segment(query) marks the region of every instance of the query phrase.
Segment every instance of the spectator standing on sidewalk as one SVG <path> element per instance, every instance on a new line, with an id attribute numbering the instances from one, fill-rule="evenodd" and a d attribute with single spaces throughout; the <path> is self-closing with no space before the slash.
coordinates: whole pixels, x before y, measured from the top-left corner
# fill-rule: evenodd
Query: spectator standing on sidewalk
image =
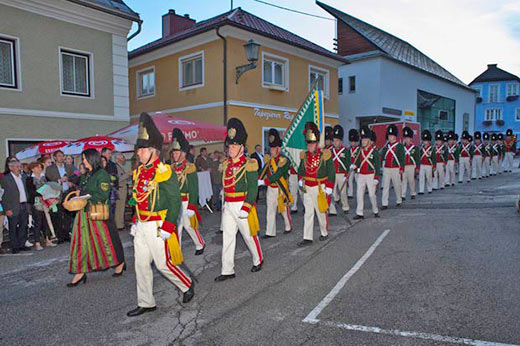
<path id="1" fill-rule="evenodd" d="M 207 154 L 207 150 L 204 146 L 200 149 L 200 153 L 195 162 L 196 168 L 198 172 L 201 172 L 210 170 L 210 160 Z"/>
<path id="2" fill-rule="evenodd" d="M 221 210 L 222 203 L 220 194 L 222 189 L 222 174 L 219 170 L 220 163 L 223 159 L 223 153 L 216 151 L 211 154 L 210 159 L 210 171 L 211 179 L 213 190 L 213 201 L 212 205 L 216 208 L 217 212 Z"/>
<path id="3" fill-rule="evenodd" d="M 119 199 L 116 201 L 115 216 L 115 220 L 117 229 L 121 230 L 125 228 L 124 215 L 126 204 L 128 188 L 128 184 L 131 173 L 131 171 L 126 169 L 125 166 L 126 158 L 122 153 L 116 154 L 116 163 L 118 178 L 118 195 Z"/>
<path id="4" fill-rule="evenodd" d="M 186 156 L 186 160 L 191 163 L 195 163 L 195 149 L 193 145 L 190 145 L 189 147 L 189 151 L 187 155 Z"/>

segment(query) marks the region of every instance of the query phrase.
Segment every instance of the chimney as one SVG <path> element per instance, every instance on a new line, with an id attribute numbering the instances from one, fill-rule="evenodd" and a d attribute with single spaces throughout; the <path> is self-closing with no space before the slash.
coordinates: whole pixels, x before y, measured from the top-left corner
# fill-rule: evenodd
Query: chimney
<path id="1" fill-rule="evenodd" d="M 188 13 L 183 16 L 177 15 L 173 9 L 170 9 L 167 14 L 163 15 L 162 20 L 162 33 L 164 38 L 174 35 L 180 32 L 190 28 L 195 25 L 196 21 L 190 18 Z"/>
<path id="2" fill-rule="evenodd" d="M 488 66 L 487 64 L 488 68 L 496 68 L 497 66 L 497 64 L 488 64 Z"/>

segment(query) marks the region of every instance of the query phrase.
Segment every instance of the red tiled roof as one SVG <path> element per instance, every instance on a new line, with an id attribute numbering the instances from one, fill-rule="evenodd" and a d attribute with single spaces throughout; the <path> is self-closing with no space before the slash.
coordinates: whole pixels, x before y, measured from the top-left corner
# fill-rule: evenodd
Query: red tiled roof
<path id="1" fill-rule="evenodd" d="M 217 16 L 197 23 L 190 28 L 168 37 L 156 40 L 134 50 L 129 53 L 130 59 L 173 43 L 216 28 L 225 25 L 230 25 L 274 39 L 336 60 L 347 63 L 344 58 L 326 49 L 263 19 L 243 10 L 240 7 Z"/>

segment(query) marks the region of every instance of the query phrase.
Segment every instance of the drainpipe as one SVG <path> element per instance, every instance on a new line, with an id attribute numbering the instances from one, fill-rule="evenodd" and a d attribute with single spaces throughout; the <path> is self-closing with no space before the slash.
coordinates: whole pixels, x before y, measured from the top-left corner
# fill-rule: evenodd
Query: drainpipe
<path id="1" fill-rule="evenodd" d="M 224 125 L 227 125 L 228 112 L 227 101 L 227 41 L 225 37 L 221 35 L 219 29 L 220 31 L 221 26 L 220 26 L 216 28 L 216 35 L 222 39 L 223 55 L 223 109 L 224 113 L 223 115 Z"/>
<path id="2" fill-rule="evenodd" d="M 137 31 L 127 38 L 127 42 L 128 42 L 135 37 L 141 32 L 142 26 L 143 21 L 141 20 L 137 20 L 139 21 L 136 21 L 138 25 Z"/>

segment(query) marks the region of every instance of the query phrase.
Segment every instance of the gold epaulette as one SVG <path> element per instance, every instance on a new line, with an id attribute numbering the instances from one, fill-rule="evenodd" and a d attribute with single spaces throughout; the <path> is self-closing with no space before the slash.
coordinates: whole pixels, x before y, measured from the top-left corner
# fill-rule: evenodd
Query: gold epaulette
<path id="1" fill-rule="evenodd" d="M 282 156 L 281 156 L 278 163 L 278 167 L 282 167 L 285 166 L 285 165 L 288 161 L 286 157 Z"/>
<path id="2" fill-rule="evenodd" d="M 331 150 L 329 149 L 324 149 L 323 152 L 323 158 L 325 161 L 329 160 L 332 156 Z"/>
<path id="3" fill-rule="evenodd" d="M 251 172 L 258 171 L 258 161 L 254 159 L 247 159 L 246 166 L 246 170 L 247 172 Z"/>
<path id="4" fill-rule="evenodd" d="M 269 161 L 270 159 L 270 155 L 266 154 L 264 154 L 264 163 Z"/>
<path id="5" fill-rule="evenodd" d="M 133 174 L 132 179 L 133 177 L 133 182 L 135 182 L 137 177 L 137 172 L 138 172 L 136 168 L 134 171 L 133 169 Z"/>
<path id="6" fill-rule="evenodd" d="M 169 180 L 172 175 L 172 169 L 170 165 L 167 165 L 161 162 L 162 163 L 159 163 L 156 170 L 155 179 L 157 183 L 160 183 Z"/>
<path id="7" fill-rule="evenodd" d="M 300 154 L 300 159 L 303 160 L 305 159 L 306 155 L 306 151 L 301 151 Z"/>
<path id="8" fill-rule="evenodd" d="M 219 169 L 218 167 L 219 172 L 224 172 L 227 168 L 228 164 L 228 160 L 223 160 L 219 165 Z"/>
<path id="9" fill-rule="evenodd" d="M 187 175 L 188 174 L 194 173 L 196 172 L 196 168 L 195 164 L 191 163 L 187 163 L 185 171 Z"/>

